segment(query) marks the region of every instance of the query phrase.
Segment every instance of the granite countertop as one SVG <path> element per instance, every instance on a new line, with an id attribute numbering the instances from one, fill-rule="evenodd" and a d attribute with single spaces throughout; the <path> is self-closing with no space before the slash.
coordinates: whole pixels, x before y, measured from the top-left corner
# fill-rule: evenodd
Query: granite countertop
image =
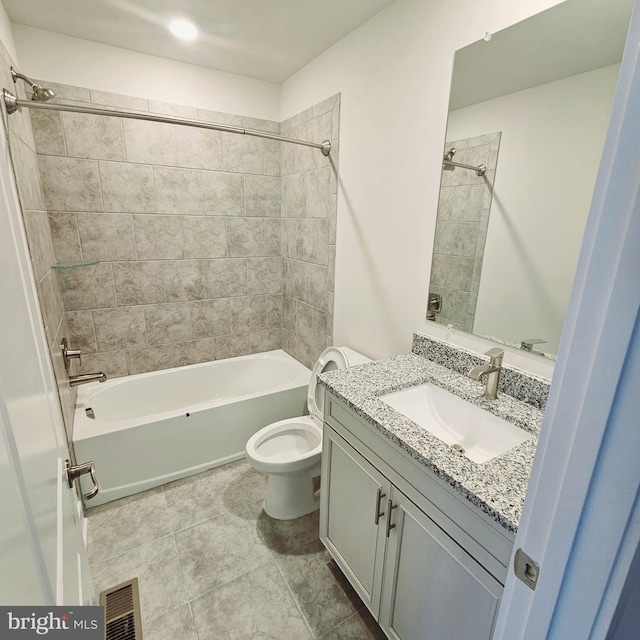
<path id="1" fill-rule="evenodd" d="M 324 386 L 374 428 L 446 482 L 467 499 L 512 533 L 517 531 L 543 416 L 543 411 L 500 392 L 496 401 L 480 398 L 484 385 L 419 355 L 405 354 L 319 375 L 319 379 Z M 456 453 L 447 445 L 380 400 L 378 396 L 421 384 L 430 382 L 534 434 L 534 438 L 482 464 L 478 464 Z"/>

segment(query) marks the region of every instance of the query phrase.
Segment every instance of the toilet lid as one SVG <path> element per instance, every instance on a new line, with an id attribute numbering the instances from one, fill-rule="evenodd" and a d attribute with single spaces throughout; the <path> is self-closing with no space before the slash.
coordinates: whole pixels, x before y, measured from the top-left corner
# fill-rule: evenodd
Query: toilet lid
<path id="1" fill-rule="evenodd" d="M 346 368 L 349 364 L 345 354 L 337 347 L 329 347 L 322 352 L 313 368 L 312 374 L 308 389 L 308 405 L 309 415 L 317 417 L 321 422 L 323 419 L 323 412 L 325 388 L 317 382 L 317 375 L 324 372 L 333 370 Z"/>

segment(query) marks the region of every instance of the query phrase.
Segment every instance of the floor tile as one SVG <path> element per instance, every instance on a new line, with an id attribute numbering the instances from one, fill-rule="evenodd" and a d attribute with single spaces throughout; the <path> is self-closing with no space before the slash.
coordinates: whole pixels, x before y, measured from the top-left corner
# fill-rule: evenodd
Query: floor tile
<path id="1" fill-rule="evenodd" d="M 198 633 L 199 640 L 308 640 L 313 638 L 285 582 L 274 564 L 268 564 L 244 575 L 192 602 L 192 610 Z"/>
<path id="2" fill-rule="evenodd" d="M 311 629 L 316 636 L 320 635 L 350 617 L 363 605 L 353 589 L 339 571 L 332 571 L 328 564 L 331 558 L 320 541 L 318 540 L 292 554 L 274 556 L 278 565 Z"/>
<path id="3" fill-rule="evenodd" d="M 177 609 L 159 617 L 154 619 L 143 625 L 143 634 L 144 640 L 198 640 L 194 621 L 191 614 L 191 610 L 189 605 L 183 605 Z"/>
<path id="4" fill-rule="evenodd" d="M 319 636 L 318 640 L 388 640 L 368 610 L 363 609 L 358 612 L 323 635 Z"/>
<path id="5" fill-rule="evenodd" d="M 267 476 L 251 468 L 246 461 L 239 461 L 227 465 L 229 476 L 229 482 L 223 493 L 223 501 L 229 510 L 238 503 L 251 504 L 264 499 L 267 480 Z"/>
<path id="6" fill-rule="evenodd" d="M 96 563 L 150 541 L 163 537 L 172 533 L 166 502 L 162 489 L 155 489 L 99 506 L 88 511 L 89 526 L 88 551 L 90 564 Z"/>
<path id="7" fill-rule="evenodd" d="M 170 520 L 174 532 L 223 513 L 228 510 L 224 503 L 224 491 L 229 481 L 230 475 L 226 466 L 221 466 L 195 476 L 167 484 L 163 488 Z"/>
<path id="8" fill-rule="evenodd" d="M 218 587 L 259 566 L 271 561 L 272 556 L 264 544 L 256 529 L 255 523 L 251 517 L 248 508 L 244 507 L 244 516 L 229 512 L 176 532 L 175 538 L 186 587 L 190 599 L 197 597 L 214 588 Z"/>
<path id="9" fill-rule="evenodd" d="M 110 588 L 137 576 L 138 580 L 142 620 L 144 624 L 187 603 L 187 597 L 174 540 L 173 535 L 144 544 L 117 556 L 91 566 L 91 570 L 94 586 L 97 592 Z"/>
<path id="10" fill-rule="evenodd" d="M 319 510 L 307 515 L 291 520 L 276 520 L 267 515 L 262 508 L 262 501 L 259 501 L 250 506 L 256 520 L 258 529 L 265 543 L 270 550 L 280 554 L 291 554 L 312 542 L 318 540 L 319 534 Z"/>

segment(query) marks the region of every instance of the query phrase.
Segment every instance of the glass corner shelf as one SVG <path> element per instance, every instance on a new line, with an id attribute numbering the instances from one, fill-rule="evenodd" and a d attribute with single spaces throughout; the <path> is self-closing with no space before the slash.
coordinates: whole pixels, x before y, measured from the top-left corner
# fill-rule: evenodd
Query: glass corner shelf
<path id="1" fill-rule="evenodd" d="M 52 266 L 53 269 L 69 269 L 81 267 L 97 265 L 101 261 L 95 260 L 96 261 L 91 261 L 71 263 L 61 263 L 53 265 Z"/>

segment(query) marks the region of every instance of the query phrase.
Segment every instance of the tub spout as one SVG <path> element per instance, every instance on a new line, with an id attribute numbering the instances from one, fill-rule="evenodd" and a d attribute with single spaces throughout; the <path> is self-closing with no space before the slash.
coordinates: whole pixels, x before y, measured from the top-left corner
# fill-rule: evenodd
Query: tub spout
<path id="1" fill-rule="evenodd" d="M 101 372 L 94 373 L 90 373 L 77 375 L 73 376 L 69 376 L 69 382 L 70 386 L 75 386 L 96 381 L 101 382 L 105 382 L 107 378 L 105 374 Z"/>

